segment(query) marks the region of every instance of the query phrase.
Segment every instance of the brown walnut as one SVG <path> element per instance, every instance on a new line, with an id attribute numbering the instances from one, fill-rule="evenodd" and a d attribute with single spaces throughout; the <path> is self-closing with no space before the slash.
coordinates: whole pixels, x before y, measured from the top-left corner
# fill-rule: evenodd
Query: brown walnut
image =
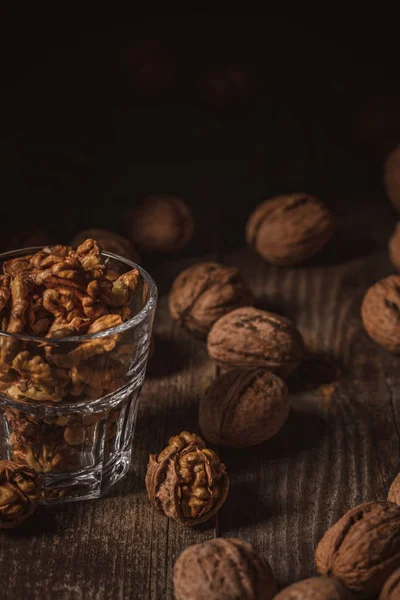
<path id="1" fill-rule="evenodd" d="M 277 314 L 250 307 L 244 307 L 235 310 L 223 316 L 214 324 L 207 338 L 208 352 L 221 368 L 226 370 L 237 366 L 250 367 L 263 367 L 283 377 L 290 375 L 300 363 L 304 353 L 304 343 L 301 335 L 290 320 Z"/>
<path id="2" fill-rule="evenodd" d="M 333 526 L 327 531 L 319 543 L 315 555 L 317 568 L 320 574 L 326 576 L 332 576 L 338 579 L 348 588 L 362 597 L 369 597 L 378 594 L 387 579 L 400 565 L 400 507 L 392 503 L 386 502 L 368 502 L 359 505 L 349 511 Z"/>
<path id="3" fill-rule="evenodd" d="M 400 569 L 396 569 L 388 579 L 383 587 L 380 595 L 378 600 L 398 600 L 400 597 Z"/>
<path id="4" fill-rule="evenodd" d="M 246 228 L 246 235 L 248 243 L 265 259 L 274 264 L 286 266 L 299 264 L 317 253 L 330 239 L 334 231 L 334 225 L 332 217 L 325 205 L 318 199 L 307 194 L 298 193 L 287 195 L 276 196 L 261 203 L 249 217 Z"/>
<path id="5" fill-rule="evenodd" d="M 251 94 L 254 90 L 254 80 L 247 67 L 238 63 L 223 63 L 208 67 L 198 78 L 197 86 L 206 103 L 218 109 L 226 109 L 239 107 L 245 103 L 250 98 Z"/>
<path id="6" fill-rule="evenodd" d="M 400 473 L 399 473 L 394 480 L 391 485 L 388 494 L 388 498 L 387 496 L 388 501 L 396 504 L 400 506 Z"/>
<path id="7" fill-rule="evenodd" d="M 169 307 L 172 318 L 178 320 L 187 330 L 200 337 L 206 337 L 213 324 L 225 314 L 239 307 L 252 304 L 252 295 L 244 283 L 238 270 L 233 267 L 226 267 L 218 263 L 211 262 L 194 265 L 182 271 L 174 281 L 169 298 Z"/>
<path id="8" fill-rule="evenodd" d="M 88 229 L 80 232 L 71 240 L 70 245 L 75 248 L 84 242 L 88 238 L 96 240 L 99 245 L 104 250 L 131 260 L 140 265 L 140 258 L 135 248 L 129 240 L 112 231 L 101 229 Z"/>
<path id="9" fill-rule="evenodd" d="M 165 253 L 172 252 L 182 249 L 192 238 L 194 227 L 194 222 L 190 209 L 184 201 L 177 197 L 162 195 L 148 196 L 140 206 L 129 212 L 128 217 L 129 224 L 127 231 L 132 243 L 149 252 L 156 252 Z"/>
<path id="10" fill-rule="evenodd" d="M 148 97 L 156 96 L 169 87 L 175 77 L 176 71 L 176 61 L 174 57 L 162 47 L 161 42 L 157 40 L 137 40 L 128 44 L 121 53 L 121 68 L 126 74 L 128 80 L 137 94 L 141 96 Z"/>
<path id="11" fill-rule="evenodd" d="M 181 554 L 175 563 L 173 576 L 174 588 L 176 600 L 230 600 L 234 599 L 247 600 L 271 600 L 276 592 L 277 588 L 275 579 L 268 562 L 257 555 L 251 545 L 237 539 L 227 539 L 217 538 L 198 544 L 190 546 Z"/>
<path id="12" fill-rule="evenodd" d="M 398 272 L 400 269 L 400 221 L 397 222 L 395 230 L 389 240 L 388 247 L 388 251 L 391 262 Z"/>
<path id="13" fill-rule="evenodd" d="M 392 204 L 396 210 L 400 211 L 400 146 L 397 146 L 389 155 L 386 160 L 384 167 L 384 183 L 386 190 L 386 192 Z"/>
<path id="14" fill-rule="evenodd" d="M 27 467 L 7 460 L 0 460 L 0 529 L 5 529 L 17 527 L 28 517 L 33 513 L 39 501 L 41 489 L 39 480 L 34 471 Z"/>
<path id="15" fill-rule="evenodd" d="M 209 387 L 200 402 L 199 413 L 199 422 L 201 430 L 207 440 L 215 444 L 236 447 L 244 447 L 256 445 L 267 440 L 276 435 L 288 417 L 289 409 L 288 390 L 284 382 L 274 374 L 261 368 L 248 369 L 242 368 L 235 368 L 215 379 Z"/>
<path id="16" fill-rule="evenodd" d="M 400 354 L 400 275 L 392 275 L 377 282 L 368 289 L 364 297 L 361 308 L 361 315 L 364 326 L 368 334 L 374 341 L 387 350 L 395 354 Z"/>
<path id="17" fill-rule="evenodd" d="M 161 513 L 186 526 L 194 526 L 207 520 L 216 513 L 225 501 L 229 490 L 229 479 L 224 465 L 212 450 L 207 449 L 203 440 L 196 435 L 183 430 L 180 435 L 171 438 L 167 447 L 159 455 L 150 455 L 146 479 L 146 487 L 149 499 L 155 508 Z"/>
<path id="18" fill-rule="evenodd" d="M 351 600 L 355 596 L 348 590 L 338 581 L 332 578 L 318 577 L 313 577 L 296 583 L 282 590 L 275 598 L 275 600 Z"/>

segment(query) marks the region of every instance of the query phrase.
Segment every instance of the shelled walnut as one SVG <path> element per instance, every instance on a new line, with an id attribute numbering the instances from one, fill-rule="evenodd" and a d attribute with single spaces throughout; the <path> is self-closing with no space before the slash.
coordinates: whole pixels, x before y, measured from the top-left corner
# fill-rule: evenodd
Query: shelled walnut
<path id="1" fill-rule="evenodd" d="M 33 513 L 39 501 L 41 490 L 40 483 L 38 478 L 34 471 L 22 465 L 11 461 L 1 460 L 0 463 L 0 529 L 6 529 L 18 527 L 21 523 Z"/>
<path id="2" fill-rule="evenodd" d="M 318 199 L 307 194 L 300 193 L 273 197 L 265 201 L 258 206 L 249 217 L 246 228 L 246 235 L 248 243 L 264 258 L 271 263 L 284 266 L 289 266 L 299 264 L 317 253 L 329 240 L 333 234 L 334 228 L 333 218 L 324 204 Z"/>
<path id="3" fill-rule="evenodd" d="M 261 368 L 248 369 L 240 368 L 235 368 L 222 375 L 214 380 L 200 401 L 199 414 L 199 422 L 201 430 L 207 440 L 217 445 L 239 447 L 245 447 L 255 445 L 267 440 L 277 434 L 287 418 L 289 411 L 288 389 L 282 380 L 272 373 Z"/>
<path id="4" fill-rule="evenodd" d="M 393 265 L 397 271 L 400 271 L 400 220 L 396 225 L 395 230 L 392 235 L 390 239 L 389 238 L 388 249 L 389 257 Z"/>
<path id="5" fill-rule="evenodd" d="M 400 568 L 395 571 L 392 574 L 388 579 L 383 587 L 380 595 L 379 596 L 379 600 L 398 600 L 400 597 Z"/>
<path id="6" fill-rule="evenodd" d="M 290 375 L 300 363 L 304 353 L 304 343 L 301 335 L 290 320 L 277 314 L 250 307 L 244 307 L 235 310 L 221 317 L 213 326 L 207 338 L 208 351 L 211 357 L 215 359 L 220 367 L 225 370 L 238 366 L 245 367 L 262 367 L 284 377 Z"/>
<path id="7" fill-rule="evenodd" d="M 108 418 L 102 413 L 82 416 L 69 409 L 68 416 L 57 418 L 38 418 L 30 409 L 31 402 L 68 404 L 101 398 L 123 386 L 134 352 L 133 342 L 113 330 L 131 317 L 130 305 L 141 285 L 141 277 L 137 268 L 111 277 L 109 263 L 102 258 L 100 246 L 93 239 L 87 239 L 74 250 L 68 246 L 46 247 L 35 254 L 8 260 L 2 264 L 4 274 L 0 276 L 0 315 L 2 329 L 8 334 L 26 334 L 27 338 L 21 339 L 0 335 L 0 392 L 21 405 L 21 409 L 14 408 L 3 411 L 9 433 L 8 445 L 13 458 L 39 472 L 66 472 L 75 470 L 90 452 L 97 423 Z M 79 336 L 87 333 L 89 338 L 81 340 Z"/>
<path id="8" fill-rule="evenodd" d="M 205 337 L 214 323 L 223 315 L 239 307 L 252 304 L 252 295 L 244 283 L 238 270 L 233 267 L 226 267 L 217 263 L 209 262 L 194 265 L 181 272 L 173 283 L 169 298 L 169 307 L 172 318 L 178 320 L 180 324 L 192 333 L 200 337 Z"/>
<path id="9" fill-rule="evenodd" d="M 153 506 L 161 513 L 186 526 L 194 526 L 207 520 L 216 513 L 225 501 L 229 490 L 229 479 L 224 465 L 213 451 L 207 448 L 200 437 L 183 430 L 180 435 L 170 438 L 168 446 L 159 454 L 150 456 L 146 477 L 146 487 L 149 499 Z"/>
<path id="10" fill-rule="evenodd" d="M 289 586 L 275 596 L 275 600 L 351 600 L 355 596 L 338 581 L 332 578 L 322 577 L 315 577 L 306 579 Z"/>
<path id="11" fill-rule="evenodd" d="M 369 502 L 359 505 L 349 511 L 333 526 L 327 531 L 319 543 L 315 556 L 317 568 L 320 574 L 326 576 L 332 576 L 339 580 L 348 588 L 362 597 L 369 597 L 378 594 L 386 581 L 396 569 L 400 567 L 400 507 L 390 502 Z"/>
<path id="12" fill-rule="evenodd" d="M 238 539 L 227 539 L 217 538 L 198 544 L 190 546 L 181 554 L 175 563 L 173 576 L 174 588 L 176 600 L 231 600 L 235 598 L 242 600 L 272 600 L 277 589 L 277 585 L 269 563 L 258 556 L 251 545 Z"/>
<path id="13" fill-rule="evenodd" d="M 392 275 L 377 282 L 368 289 L 364 297 L 361 308 L 361 315 L 364 327 L 369 335 L 374 341 L 387 350 L 395 354 L 400 354 L 400 275 Z"/>
<path id="14" fill-rule="evenodd" d="M 75 235 L 69 245 L 74 248 L 78 246 L 87 239 L 95 239 L 99 245 L 104 250 L 126 258 L 140 265 L 141 260 L 138 253 L 130 241 L 122 236 L 112 231 L 101 229 L 93 229 L 84 230 Z"/>
<path id="15" fill-rule="evenodd" d="M 388 494 L 388 498 L 387 498 L 389 502 L 392 502 L 400 506 L 400 474 L 398 474 L 395 478 L 390 487 Z"/>
<path id="16" fill-rule="evenodd" d="M 127 234 L 132 243 L 147 252 L 157 252 L 164 253 L 173 252 L 181 249 L 192 239 L 194 228 L 194 222 L 190 209 L 182 199 L 173 196 L 161 195 L 149 195 L 141 205 L 131 211 L 126 215 L 127 225 L 125 225 Z"/>

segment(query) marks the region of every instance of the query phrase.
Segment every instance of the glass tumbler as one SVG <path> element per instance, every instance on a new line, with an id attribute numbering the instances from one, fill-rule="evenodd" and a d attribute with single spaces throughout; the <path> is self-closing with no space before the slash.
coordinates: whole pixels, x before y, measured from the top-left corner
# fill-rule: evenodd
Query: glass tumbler
<path id="1" fill-rule="evenodd" d="M 27 351 L 47 368 L 46 363 L 51 365 L 52 378 L 44 383 L 29 378 L 29 372 L 21 385 L 17 371 L 0 369 L 0 458 L 13 460 L 29 466 L 39 473 L 43 489 L 42 504 L 53 504 L 99 497 L 127 473 L 131 461 L 132 445 L 140 391 L 144 380 L 151 338 L 152 326 L 157 300 L 157 288 L 151 276 L 142 268 L 128 260 L 107 252 L 103 252 L 110 268 L 120 274 L 136 267 L 142 276 L 139 288 L 131 303 L 132 317 L 116 327 L 95 333 L 58 339 L 0 332 L 0 353 L 6 345 L 15 354 Z M 29 248 L 0 254 L 0 265 L 5 261 L 36 252 L 42 248 Z M 62 385 L 68 385 L 69 394 L 59 394 Z M 68 384 L 63 379 L 68 373 Z"/>

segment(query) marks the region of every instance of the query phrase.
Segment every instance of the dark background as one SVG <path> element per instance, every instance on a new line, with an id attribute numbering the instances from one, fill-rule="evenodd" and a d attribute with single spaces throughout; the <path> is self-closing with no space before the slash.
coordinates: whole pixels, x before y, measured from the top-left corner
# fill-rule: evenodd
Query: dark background
<path id="1" fill-rule="evenodd" d="M 50 230 L 53 241 L 67 242 L 80 228 L 101 226 L 123 231 L 124 212 L 150 193 L 177 193 L 191 205 L 200 224 L 205 213 L 214 215 L 207 223 L 219 231 L 229 215 L 232 241 L 243 235 L 243 222 L 256 203 L 274 193 L 302 190 L 317 194 L 321 189 L 332 210 L 340 213 L 347 203 L 342 182 L 348 182 L 346 192 L 381 187 L 381 173 L 384 156 L 399 139 L 400 120 L 397 115 L 398 93 L 394 26 L 389 15 L 295 14 L 284 6 L 272 14 L 215 14 L 197 10 L 191 14 L 154 14 L 90 13 L 40 13 L 36 7 L 22 13 L 13 11 L 4 16 L 2 38 L 3 122 L 0 151 L 3 174 L 1 178 L 1 221 L 3 249 L 17 244 L 20 231 L 28 232 L 39 227 Z M 171 83 L 157 93 L 145 93 L 121 55 L 137 40 L 159 40 L 160 50 L 138 59 L 136 65 L 167 54 L 176 60 L 176 74 Z M 209 66 L 229 63 L 242 63 L 250 81 L 243 94 L 231 89 L 224 106 L 216 107 L 207 95 L 207 83 L 199 84 L 199 77 Z M 337 147 L 337 164 L 323 181 L 317 168 L 300 171 L 304 153 L 312 146 L 321 160 L 325 147 Z"/>

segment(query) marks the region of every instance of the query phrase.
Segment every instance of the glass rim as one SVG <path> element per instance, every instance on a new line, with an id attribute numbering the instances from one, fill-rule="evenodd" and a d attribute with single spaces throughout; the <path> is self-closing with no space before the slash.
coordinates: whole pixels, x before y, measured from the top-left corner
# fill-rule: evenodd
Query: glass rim
<path id="1" fill-rule="evenodd" d="M 34 336 L 27 334 L 8 333 L 0 330 L 0 336 L 3 337 L 29 342 L 56 344 L 69 343 L 73 342 L 78 343 L 106 337 L 124 332 L 142 323 L 156 306 L 158 296 L 158 292 L 156 284 L 153 278 L 145 269 L 128 259 L 110 252 L 102 251 L 102 255 L 133 268 L 137 269 L 149 287 L 149 297 L 144 306 L 139 312 L 123 323 L 111 328 L 98 332 L 76 336 L 67 336 L 60 338 L 50 338 Z M 0 261 L 2 262 L 13 257 L 26 254 L 35 253 L 49 246 L 34 246 L 31 247 L 8 251 L 0 254 Z"/>

